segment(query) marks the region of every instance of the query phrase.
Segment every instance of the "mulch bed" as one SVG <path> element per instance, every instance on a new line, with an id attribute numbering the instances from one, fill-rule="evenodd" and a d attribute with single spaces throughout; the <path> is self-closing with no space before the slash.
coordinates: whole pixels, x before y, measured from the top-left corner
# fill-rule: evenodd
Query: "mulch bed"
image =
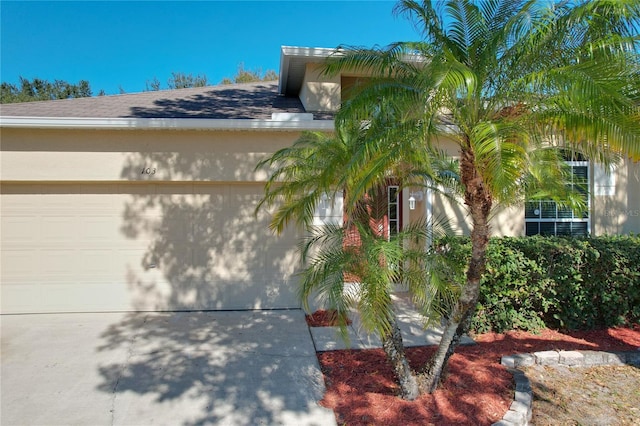
<path id="1" fill-rule="evenodd" d="M 489 425 L 501 419 L 513 401 L 514 387 L 512 375 L 499 363 L 503 355 L 549 350 L 590 350 L 611 351 L 640 349 L 640 324 L 627 328 L 615 328 L 583 332 L 577 331 L 563 333 L 552 330 L 545 330 L 538 334 L 516 331 L 503 334 L 491 333 L 473 336 L 478 345 L 459 347 L 450 360 L 448 377 L 439 390 L 430 395 L 424 395 L 412 402 L 404 401 L 397 397 L 398 388 L 381 349 L 332 351 L 317 353 L 328 390 L 320 404 L 334 410 L 339 425 Z M 435 347 L 407 348 L 407 355 L 414 369 L 423 365 L 435 351 Z"/>
<path id="2" fill-rule="evenodd" d="M 305 315 L 306 323 L 311 327 L 319 327 L 338 326 L 339 324 L 337 312 L 334 310 L 317 310 L 311 314 Z M 350 325 L 352 321 L 348 318 L 346 318 L 346 324 Z"/>

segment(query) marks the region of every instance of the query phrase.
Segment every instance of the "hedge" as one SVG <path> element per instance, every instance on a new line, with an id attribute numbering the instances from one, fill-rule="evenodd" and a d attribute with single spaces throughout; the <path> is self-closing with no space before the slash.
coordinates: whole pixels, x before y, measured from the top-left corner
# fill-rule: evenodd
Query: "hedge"
<path id="1" fill-rule="evenodd" d="M 592 329 L 640 322 L 640 236 L 636 235 L 592 237 L 584 239 L 561 237 L 503 237 L 490 239 L 487 256 L 487 270 L 481 282 L 481 293 L 476 314 L 471 327 L 474 332 L 502 332 L 516 329 L 535 331 L 545 327 L 561 329 Z M 460 285 L 464 280 L 463 272 L 470 254 L 471 244 L 468 237 L 448 237 L 439 241 L 440 247 L 446 247 L 446 254 L 457 266 L 460 272 L 452 279 Z"/>

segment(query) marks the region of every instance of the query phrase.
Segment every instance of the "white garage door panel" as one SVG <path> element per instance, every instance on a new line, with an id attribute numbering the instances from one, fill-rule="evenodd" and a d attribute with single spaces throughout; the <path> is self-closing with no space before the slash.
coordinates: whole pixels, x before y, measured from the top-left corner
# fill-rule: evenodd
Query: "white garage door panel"
<path id="1" fill-rule="evenodd" d="M 7 249 L 3 244 L 1 255 L 2 259 L 2 269 L 0 270 L 2 274 L 2 284 L 13 282 L 20 282 L 29 281 L 33 273 L 32 268 L 40 262 L 40 252 L 32 249 L 28 247 Z M 33 265 L 32 267 L 28 267 L 28 265 Z"/>
<path id="2" fill-rule="evenodd" d="M 112 306 L 127 306 L 131 303 L 127 294 L 114 288 L 114 284 L 94 284 L 90 283 L 80 286 L 76 284 L 48 283 L 44 285 L 38 283 L 2 288 L 2 299 L 3 313 L 81 312 L 103 312 L 124 309 L 108 309 Z M 77 301 L 82 301 L 81 306 Z"/>
<path id="3" fill-rule="evenodd" d="M 39 227 L 39 220 L 33 216 L 23 215 L 19 212 L 15 213 L 17 216 L 6 216 L 4 211 L 0 223 L 2 234 L 1 236 L 3 241 L 10 242 L 14 244 L 27 243 L 32 243 L 37 241 L 38 230 L 33 228 Z"/>
<path id="4" fill-rule="evenodd" d="M 298 307 L 293 276 L 297 266 L 296 235 L 290 233 L 276 238 L 268 229 L 269 214 L 261 213 L 257 219 L 253 214 L 263 188 L 258 184 L 236 185 L 207 184 L 31 185 L 3 185 L 1 234 L 2 240 L 1 265 L 2 313 L 196 309 L 240 309 Z"/>

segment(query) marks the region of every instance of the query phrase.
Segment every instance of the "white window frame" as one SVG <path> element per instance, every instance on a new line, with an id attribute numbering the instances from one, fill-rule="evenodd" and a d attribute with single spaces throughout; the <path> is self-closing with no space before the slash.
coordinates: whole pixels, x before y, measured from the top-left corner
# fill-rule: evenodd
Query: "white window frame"
<path id="1" fill-rule="evenodd" d="M 542 207 L 543 203 L 555 203 L 550 200 L 543 200 L 537 201 L 538 206 L 536 210 L 538 210 L 538 217 L 527 217 L 527 208 L 530 203 L 535 203 L 536 201 L 525 201 L 525 212 L 524 234 L 528 236 L 533 235 L 562 235 L 573 236 L 579 234 L 565 233 L 558 234 L 558 224 L 569 223 L 586 223 L 586 235 L 591 235 L 591 193 L 592 175 L 589 161 L 566 161 L 565 164 L 573 169 L 575 167 L 585 167 L 587 172 L 586 181 L 587 198 L 586 202 L 587 204 L 586 217 L 575 217 L 575 212 L 570 212 L 571 217 L 559 217 L 557 205 L 555 206 L 556 210 L 555 217 L 543 218 L 543 211 Z M 539 231 L 542 223 L 553 224 L 553 234 L 543 234 Z M 527 234 L 527 225 L 532 223 L 538 223 L 538 234 Z M 572 180 L 575 175 L 572 172 Z"/>
<path id="2" fill-rule="evenodd" d="M 387 238 L 390 239 L 392 235 L 396 235 L 400 230 L 400 190 L 398 185 L 388 185 L 387 188 L 387 221 L 388 233 Z M 395 222 L 395 232 L 392 233 L 392 222 Z M 394 200 L 391 199 L 392 190 L 394 190 L 395 196 Z M 394 219 L 392 219 L 392 214 L 391 214 L 394 209 L 395 211 Z"/>

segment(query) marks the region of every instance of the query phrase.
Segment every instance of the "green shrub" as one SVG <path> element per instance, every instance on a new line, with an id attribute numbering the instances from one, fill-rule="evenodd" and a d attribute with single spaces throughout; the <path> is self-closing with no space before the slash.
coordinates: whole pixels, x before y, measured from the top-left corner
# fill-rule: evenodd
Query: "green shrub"
<path id="1" fill-rule="evenodd" d="M 481 293 L 476 314 L 472 323 L 472 330 L 476 332 L 502 332 L 515 329 L 534 331 L 544 327 L 571 329 L 589 329 L 612 326 L 640 321 L 640 236 L 595 236 L 587 239 L 556 237 L 513 237 L 491 238 L 487 254 L 487 270 L 481 282 Z M 471 245 L 468 237 L 448 237 L 439 241 L 439 245 L 447 246 L 447 257 L 456 264 L 461 272 L 451 279 L 461 285 L 464 280 L 463 271 L 470 254 Z"/>

